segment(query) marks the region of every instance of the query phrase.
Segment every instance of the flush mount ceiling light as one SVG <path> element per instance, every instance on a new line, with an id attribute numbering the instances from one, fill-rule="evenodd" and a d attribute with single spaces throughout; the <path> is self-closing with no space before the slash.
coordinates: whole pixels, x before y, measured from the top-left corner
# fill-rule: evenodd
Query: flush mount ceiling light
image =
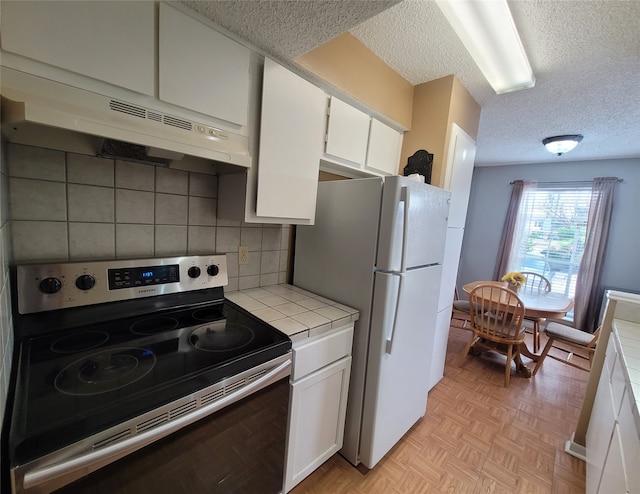
<path id="1" fill-rule="evenodd" d="M 497 94 L 505 93 L 530 88 L 535 85 L 535 79 L 522 44 L 506 0 L 435 0 L 438 6 L 486 78 Z"/>
<path id="2" fill-rule="evenodd" d="M 548 137 L 541 141 L 548 151 L 559 156 L 574 149 L 583 138 L 583 136 L 578 134 L 579 135 L 567 135 Z"/>

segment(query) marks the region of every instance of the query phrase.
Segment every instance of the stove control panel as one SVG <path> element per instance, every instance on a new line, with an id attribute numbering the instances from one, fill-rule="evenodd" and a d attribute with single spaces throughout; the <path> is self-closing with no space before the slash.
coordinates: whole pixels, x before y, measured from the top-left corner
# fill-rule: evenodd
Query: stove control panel
<path id="1" fill-rule="evenodd" d="M 116 301 L 225 286 L 228 282 L 226 255 L 211 255 L 209 256 L 189 256 L 166 258 L 77 262 L 50 264 L 33 264 L 17 266 L 17 292 L 19 313 L 24 314 Z"/>

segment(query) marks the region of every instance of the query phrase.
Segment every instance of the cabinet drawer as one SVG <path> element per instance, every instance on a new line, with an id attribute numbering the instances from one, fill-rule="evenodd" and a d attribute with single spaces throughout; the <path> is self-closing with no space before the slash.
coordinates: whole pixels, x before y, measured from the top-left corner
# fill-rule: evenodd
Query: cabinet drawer
<path id="1" fill-rule="evenodd" d="M 351 354 L 352 343 L 353 339 L 354 324 L 351 323 L 346 326 L 309 341 L 301 341 L 299 345 L 294 344 L 293 351 L 293 365 L 291 379 L 295 381 L 331 363 Z"/>

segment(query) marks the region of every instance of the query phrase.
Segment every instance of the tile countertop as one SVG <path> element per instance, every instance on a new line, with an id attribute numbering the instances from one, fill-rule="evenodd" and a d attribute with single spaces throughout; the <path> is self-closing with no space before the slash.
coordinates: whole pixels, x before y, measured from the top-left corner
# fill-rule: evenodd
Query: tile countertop
<path id="1" fill-rule="evenodd" d="M 237 291 L 225 292 L 225 298 L 233 302 L 274 327 L 288 335 L 294 342 L 318 335 L 330 329 L 339 327 L 359 319 L 359 311 L 289 284 L 279 284 Z"/>

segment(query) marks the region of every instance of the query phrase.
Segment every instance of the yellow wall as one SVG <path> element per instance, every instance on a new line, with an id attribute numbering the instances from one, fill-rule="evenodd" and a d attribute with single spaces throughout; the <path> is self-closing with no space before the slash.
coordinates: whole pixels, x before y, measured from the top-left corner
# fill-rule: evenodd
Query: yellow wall
<path id="1" fill-rule="evenodd" d="M 434 155 L 431 184 L 442 187 L 444 182 L 445 175 L 444 162 L 449 145 L 449 137 L 452 123 L 456 123 L 476 141 L 481 109 L 466 89 L 455 76 L 451 75 L 443 78 L 418 85 L 414 87 L 413 117 L 411 129 L 404 134 L 399 170 L 401 174 L 408 158 L 421 148 Z"/>
<path id="2" fill-rule="evenodd" d="M 409 157 L 422 148 L 434 155 L 431 184 L 442 187 L 445 177 L 444 162 L 449 145 L 449 136 L 452 123 L 456 123 L 475 140 L 477 136 L 481 108 L 455 76 L 451 75 L 413 87 L 354 37 L 350 33 L 345 33 L 298 58 L 296 63 L 368 106 L 408 129 L 404 135 L 398 171 L 401 175 Z"/>
<path id="3" fill-rule="evenodd" d="M 406 128 L 410 128 L 413 96 L 413 86 L 388 66 L 350 33 L 345 33 L 294 60 L 296 63 L 348 94 Z"/>

